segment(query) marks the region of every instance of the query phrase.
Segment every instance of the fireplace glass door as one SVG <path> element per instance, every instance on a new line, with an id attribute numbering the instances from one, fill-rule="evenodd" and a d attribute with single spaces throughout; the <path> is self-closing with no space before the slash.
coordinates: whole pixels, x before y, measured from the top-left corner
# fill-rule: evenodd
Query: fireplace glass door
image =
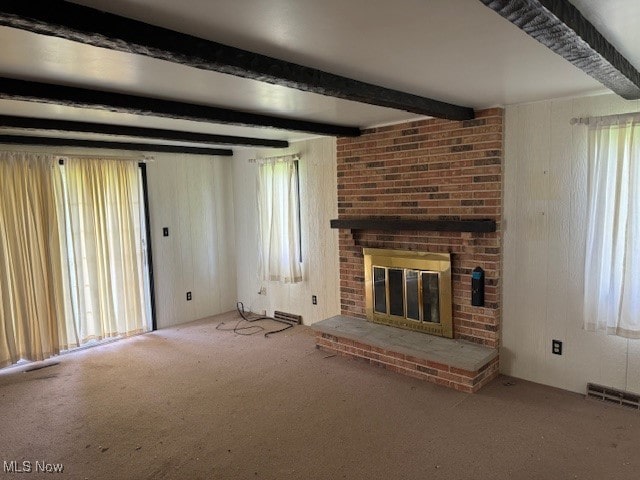
<path id="1" fill-rule="evenodd" d="M 374 312 L 404 318 L 418 322 L 440 323 L 439 302 L 439 272 L 373 266 L 374 288 Z"/>
<path id="2" fill-rule="evenodd" d="M 453 334 L 452 321 L 451 268 L 450 254 L 363 248 L 365 271 L 365 301 L 367 318 L 372 321 L 452 338 Z"/>

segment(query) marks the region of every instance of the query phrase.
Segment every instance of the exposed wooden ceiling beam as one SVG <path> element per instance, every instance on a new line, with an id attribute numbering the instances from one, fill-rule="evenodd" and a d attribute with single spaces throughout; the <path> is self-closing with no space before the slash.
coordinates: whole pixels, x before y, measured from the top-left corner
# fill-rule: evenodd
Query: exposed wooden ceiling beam
<path id="1" fill-rule="evenodd" d="M 640 72 L 606 40 L 600 32 L 567 0 L 479 0 L 487 6 L 498 13 L 529 35 L 625 99 L 640 99 Z"/>
<path id="2" fill-rule="evenodd" d="M 221 149 L 172 145 L 123 142 L 117 142 L 86 140 L 49 137 L 9 135 L 0 135 L 0 144 L 44 146 L 77 147 L 135 151 L 152 152 L 183 153 L 197 155 L 232 156 L 234 151 L 227 149 Z"/>
<path id="3" fill-rule="evenodd" d="M 150 128 L 63 120 L 21 117 L 17 116 L 0 115 L 0 127 L 5 127 L 36 130 L 49 130 L 90 133 L 119 136 L 136 137 L 185 142 L 221 145 L 256 146 L 278 148 L 286 148 L 290 145 L 288 141 L 201 133 Z"/>
<path id="4" fill-rule="evenodd" d="M 140 96 L 23 80 L 0 77 L 0 99 L 48 103 L 80 108 L 91 108 L 123 113 L 213 123 L 219 123 L 257 127 L 269 127 L 286 130 L 303 131 L 322 135 L 345 136 L 360 136 L 360 128 L 257 114 L 222 108 Z"/>
<path id="5" fill-rule="evenodd" d="M 40 34 L 54 36 L 103 48 L 152 57 L 196 68 L 233 75 L 309 92 L 436 117 L 454 120 L 465 120 L 475 118 L 473 109 L 371 84 L 203 39 L 116 15 L 60 0 L 3 0 L 0 4 L 0 25 L 21 29 Z"/>

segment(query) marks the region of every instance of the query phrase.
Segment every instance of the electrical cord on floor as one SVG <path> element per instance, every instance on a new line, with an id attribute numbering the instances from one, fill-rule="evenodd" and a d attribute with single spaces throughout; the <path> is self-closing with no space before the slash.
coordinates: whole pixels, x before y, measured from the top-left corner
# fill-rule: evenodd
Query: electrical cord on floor
<path id="1" fill-rule="evenodd" d="M 287 324 L 287 326 L 281 329 L 273 331 L 266 332 L 264 336 L 266 337 L 264 338 L 269 338 L 269 334 L 270 335 L 282 332 L 291 328 L 295 325 L 292 324 Z"/>
<path id="2" fill-rule="evenodd" d="M 256 317 L 249 317 L 244 310 L 244 304 L 241 302 L 237 302 L 236 308 L 241 318 L 233 328 L 220 328 L 225 325 L 225 322 L 221 323 L 216 326 L 216 330 L 227 331 L 232 331 L 237 334 L 247 336 L 255 334 L 265 330 L 262 326 L 258 325 L 240 326 L 243 321 L 251 323 L 263 320 L 269 320 L 281 323 L 286 324 L 286 327 L 273 331 L 269 331 L 264 334 L 265 338 L 269 338 L 269 335 L 282 332 L 291 328 L 295 325 L 288 321 L 264 315 Z M 243 332 L 246 330 L 253 330 L 250 332 Z"/>
<path id="3" fill-rule="evenodd" d="M 230 328 L 221 328 L 225 325 L 224 321 L 216 326 L 216 330 L 225 331 L 232 331 L 237 334 L 246 336 L 253 335 L 260 332 L 264 330 L 264 328 L 260 326 L 256 325 L 252 325 L 243 327 L 240 327 L 240 325 L 244 320 L 240 318 L 234 327 Z M 244 332 L 244 330 L 253 330 L 250 332 Z"/>

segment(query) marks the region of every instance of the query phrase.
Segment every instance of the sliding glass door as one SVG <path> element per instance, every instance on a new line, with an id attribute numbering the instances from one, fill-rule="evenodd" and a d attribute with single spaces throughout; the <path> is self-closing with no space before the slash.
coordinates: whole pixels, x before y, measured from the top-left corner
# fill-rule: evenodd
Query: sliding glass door
<path id="1" fill-rule="evenodd" d="M 63 161 L 54 156 L 23 153 L 0 152 L 0 343 L 0 367 L 24 360 L 42 360 L 57 353 L 102 340 L 146 332 L 153 328 L 153 283 L 147 219 L 144 165 L 128 160 L 97 158 L 68 158 Z"/>
<path id="2" fill-rule="evenodd" d="M 63 263 L 67 268 L 65 273 L 66 343 L 61 349 L 69 349 L 94 341 L 144 332 L 151 329 L 151 305 L 144 190 L 141 170 L 135 162 L 106 159 L 78 159 L 70 158 L 60 165 L 62 181 L 59 209 L 64 222 Z"/>
<path id="3" fill-rule="evenodd" d="M 155 317 L 153 275 L 152 255 L 149 219 L 148 192 L 147 188 L 146 165 L 140 162 L 138 171 L 139 185 L 140 234 L 141 240 L 141 247 L 143 277 L 141 297 L 143 298 L 145 314 L 145 331 L 156 330 Z"/>

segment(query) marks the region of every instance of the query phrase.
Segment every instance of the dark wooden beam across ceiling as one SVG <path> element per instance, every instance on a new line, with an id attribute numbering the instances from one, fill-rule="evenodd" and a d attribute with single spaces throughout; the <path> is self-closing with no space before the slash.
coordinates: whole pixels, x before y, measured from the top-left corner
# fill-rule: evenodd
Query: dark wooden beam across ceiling
<path id="1" fill-rule="evenodd" d="M 276 148 L 285 148 L 289 147 L 289 142 L 284 140 L 278 140 L 210 134 L 141 127 L 84 122 L 53 119 L 31 118 L 15 116 L 0 115 L 0 127 L 5 127 L 36 130 L 53 130 L 58 131 L 90 133 L 108 135 L 159 139 L 167 141 L 174 141 L 220 145 L 257 146 Z"/>
<path id="2" fill-rule="evenodd" d="M 222 149 L 173 145 L 141 143 L 100 141 L 51 137 L 8 135 L 0 135 L 0 144 L 42 146 L 77 147 L 103 149 L 171 153 L 180 153 L 198 155 L 229 156 L 233 156 L 233 151 L 229 149 Z"/>
<path id="3" fill-rule="evenodd" d="M 92 108 L 121 113 L 203 122 L 229 124 L 256 127 L 269 127 L 286 130 L 303 131 L 322 135 L 343 136 L 360 136 L 360 128 L 271 116 L 197 104 L 90 89 L 24 80 L 0 77 L 0 99 L 56 104 L 80 108 Z"/>
<path id="4" fill-rule="evenodd" d="M 58 37 L 103 48 L 152 57 L 200 69 L 223 73 L 309 92 L 451 120 L 465 120 L 475 118 L 473 109 L 452 104 L 360 81 L 211 41 L 61 0 L 3 0 L 0 4 L 0 25 L 21 29 L 40 34 Z"/>
<path id="5" fill-rule="evenodd" d="M 508 20 L 529 35 L 622 97 L 629 100 L 640 99 L 640 73 L 580 12 L 576 7 L 566 0 L 479 0 L 487 6 Z"/>

